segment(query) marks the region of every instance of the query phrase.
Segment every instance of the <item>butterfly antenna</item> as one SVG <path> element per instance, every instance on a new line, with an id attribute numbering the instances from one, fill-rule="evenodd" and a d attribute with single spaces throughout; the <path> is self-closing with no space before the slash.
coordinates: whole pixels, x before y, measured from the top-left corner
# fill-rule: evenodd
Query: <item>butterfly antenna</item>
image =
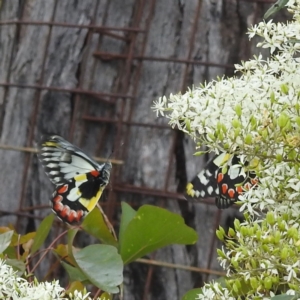
<path id="1" fill-rule="evenodd" d="M 112 149 L 106 161 L 106 163 L 110 160 L 113 153 L 114 153 L 114 149 Z"/>

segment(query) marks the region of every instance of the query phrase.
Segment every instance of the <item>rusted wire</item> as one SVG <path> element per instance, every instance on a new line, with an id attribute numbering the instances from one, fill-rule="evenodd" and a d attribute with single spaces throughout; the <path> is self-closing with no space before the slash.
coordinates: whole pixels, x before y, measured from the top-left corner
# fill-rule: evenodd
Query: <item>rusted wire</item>
<path id="1" fill-rule="evenodd" d="M 29 147 L 21 147 L 8 145 L 0 144 L 0 149 L 14 151 L 29 153 L 36 153 L 39 151 L 35 148 Z M 112 164 L 121 165 L 125 162 L 124 161 L 113 159 L 109 159 Z M 107 158 L 95 157 L 93 157 L 94 160 L 98 162 L 107 162 Z"/>
<path id="2" fill-rule="evenodd" d="M 187 266 L 178 264 L 174 264 L 161 261 L 146 259 L 137 259 L 135 262 L 141 263 L 149 265 L 178 269 L 194 272 L 196 272 L 206 274 L 221 276 L 226 276 L 226 273 L 220 271 L 208 269 L 199 268 L 191 266 Z"/>
<path id="3" fill-rule="evenodd" d="M 136 55 L 132 57 L 132 59 L 137 60 L 154 61 L 165 62 L 169 62 L 185 64 L 202 65 L 212 67 L 218 67 L 223 68 L 234 69 L 234 66 L 229 64 L 224 64 L 218 63 L 208 62 L 197 60 L 178 58 L 172 57 L 174 58 L 163 57 L 147 56 L 143 55 L 143 56 Z M 125 54 L 121 54 L 105 52 L 96 51 L 93 55 L 104 61 L 108 61 L 120 59 L 124 60 L 128 58 Z"/>
<path id="4" fill-rule="evenodd" d="M 0 21 L 0 26 L 3 25 L 23 25 L 44 26 L 51 26 L 64 27 L 71 28 L 90 29 L 94 29 L 99 31 L 97 32 L 110 31 L 133 32 L 144 32 L 144 30 L 138 28 L 124 27 L 104 26 L 96 25 L 74 24 L 60 22 L 48 21 L 42 21 L 22 20 L 2 20 L 4 21 Z"/>
<path id="5" fill-rule="evenodd" d="M 0 82 L 0 86 L 9 87 L 23 88 L 27 88 L 39 90 L 46 90 L 60 92 L 65 92 L 77 94 L 82 94 L 94 97 L 98 97 L 99 101 L 100 100 L 104 99 L 101 97 L 109 97 L 118 98 L 131 99 L 134 97 L 121 94 L 110 93 L 96 92 L 82 89 L 74 88 L 66 88 L 50 86 L 46 86 L 39 84 L 34 85 L 34 84 L 28 85 L 30 84 L 23 84 L 7 82 Z M 109 101 L 105 101 L 108 102 L 109 104 Z"/>

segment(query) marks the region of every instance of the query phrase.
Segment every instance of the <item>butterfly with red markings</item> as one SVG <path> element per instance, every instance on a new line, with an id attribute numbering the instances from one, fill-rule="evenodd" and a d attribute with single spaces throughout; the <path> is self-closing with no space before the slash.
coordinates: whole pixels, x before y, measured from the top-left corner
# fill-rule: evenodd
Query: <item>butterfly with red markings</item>
<path id="1" fill-rule="evenodd" d="M 204 168 L 191 182 L 187 184 L 185 195 L 188 200 L 193 200 L 199 203 L 203 198 L 215 197 L 215 204 L 220 209 L 224 209 L 230 207 L 235 202 L 239 200 L 239 195 L 258 184 L 258 179 L 255 171 L 248 168 L 249 162 L 241 163 L 240 156 L 236 155 L 231 155 L 227 153 L 221 153 L 223 154 L 217 155 L 210 160 Z"/>
<path id="2" fill-rule="evenodd" d="M 52 209 L 57 216 L 63 221 L 69 224 L 79 224 L 85 216 L 96 206 L 101 196 L 104 189 L 108 183 L 112 166 L 110 161 L 100 165 L 95 161 L 84 153 L 78 148 L 61 137 L 57 135 L 44 135 L 38 145 L 38 157 L 42 164 L 47 175 L 51 181 L 56 187 L 50 201 Z"/>

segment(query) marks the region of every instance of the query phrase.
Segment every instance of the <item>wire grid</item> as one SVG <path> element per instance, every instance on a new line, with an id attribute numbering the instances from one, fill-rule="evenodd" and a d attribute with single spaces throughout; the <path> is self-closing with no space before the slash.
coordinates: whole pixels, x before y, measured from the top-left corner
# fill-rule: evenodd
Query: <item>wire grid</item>
<path id="1" fill-rule="evenodd" d="M 32 100 L 33 109 L 31 126 L 28 133 L 26 145 L 31 145 L 31 147 L 26 147 L 15 145 L 0 145 L 0 148 L 9 151 L 21 151 L 27 154 L 23 173 L 22 190 L 20 198 L 20 210 L 14 214 L 19 216 L 33 218 L 32 214 L 26 213 L 33 208 L 24 209 L 23 205 L 30 162 L 30 154 L 37 152 L 32 146 L 38 108 L 42 91 L 67 92 L 75 95 L 75 105 L 68 140 L 72 140 L 77 120 L 74 116 L 81 115 L 82 123 L 89 122 L 114 125 L 116 129 L 114 158 L 111 163 L 122 165 L 126 156 L 126 152 L 129 136 L 130 127 L 135 126 L 142 128 L 157 128 L 163 130 L 172 130 L 169 126 L 161 124 L 152 124 L 132 121 L 132 113 L 137 97 L 139 82 L 143 61 L 160 62 L 160 63 L 171 62 L 184 65 L 180 90 L 185 91 L 187 87 L 187 80 L 189 68 L 194 65 L 204 65 L 210 67 L 221 67 L 225 69 L 232 69 L 233 65 L 222 64 L 211 62 L 203 62 L 192 59 L 192 53 L 200 15 L 201 1 L 198 1 L 198 5 L 194 15 L 192 30 L 188 39 L 188 57 L 164 57 L 146 56 L 145 51 L 155 7 L 156 0 L 137 1 L 137 7 L 134 14 L 131 27 L 124 27 L 102 26 L 94 23 L 94 18 L 90 25 L 59 23 L 54 21 L 54 13 L 50 22 L 42 22 L 22 19 L 16 20 L 0 20 L 0 26 L 17 25 L 20 31 L 22 26 L 50 26 L 47 42 L 49 46 L 51 30 L 55 26 L 74 28 L 84 28 L 88 30 L 87 47 L 89 47 L 92 36 L 98 34 L 122 41 L 127 44 L 126 51 L 122 53 L 112 53 L 101 51 L 93 52 L 94 57 L 107 62 L 119 60 L 125 61 L 125 69 L 124 76 L 117 85 L 116 93 L 97 92 L 83 89 L 83 79 L 79 78 L 77 88 L 72 89 L 38 84 L 21 84 L 13 82 L 1 82 L 0 86 L 5 88 L 5 96 L 8 92 L 13 87 L 28 89 L 33 89 L 37 91 L 36 98 Z M 156 189 L 131 185 L 119 180 L 120 174 L 115 173 L 105 209 L 109 220 L 113 216 L 116 206 L 114 193 L 125 193 L 146 195 L 163 199 L 185 200 L 182 194 L 172 192 L 168 188 L 172 165 L 172 157 L 176 141 L 176 137 L 174 133 L 172 145 L 169 150 L 169 160 L 165 178 L 165 189 Z M 144 300 L 149 291 L 152 279 L 153 269 L 156 265 L 187 270 L 204 274 L 224 275 L 224 273 L 216 270 L 211 270 L 212 259 L 217 237 L 213 234 L 210 244 L 210 254 L 206 269 L 167 263 L 146 259 L 139 259 L 138 262 L 150 265 L 144 292 Z M 88 114 L 88 101 L 84 112 L 79 112 L 79 104 L 82 100 L 81 96 L 90 97 L 114 106 L 118 99 L 123 99 L 118 120 L 115 116 L 109 117 L 95 117 Z M 131 108 L 125 119 L 124 115 L 125 100 L 131 100 Z M 270 0 L 240 0 L 240 2 L 274 3 Z M 221 211 L 215 214 L 215 229 L 220 224 Z M 132 75 L 130 71 L 133 62 L 137 71 Z M 124 147 L 117 147 L 122 134 Z M 213 199 L 203 199 L 209 205 L 213 204 Z M 99 141 L 99 146 L 105 142 L 105 135 Z M 47 55 L 47 50 L 44 54 L 43 67 L 44 68 Z M 133 83 L 134 89 L 129 91 L 129 82 Z M 44 69 L 42 69 L 40 83 L 44 78 Z M 86 59 L 82 64 L 82 69 L 86 69 Z M 9 210 L 1 212 L 10 214 Z M 99 161 L 104 161 L 100 158 L 95 158 Z M 142 22 L 143 17 L 147 22 Z"/>

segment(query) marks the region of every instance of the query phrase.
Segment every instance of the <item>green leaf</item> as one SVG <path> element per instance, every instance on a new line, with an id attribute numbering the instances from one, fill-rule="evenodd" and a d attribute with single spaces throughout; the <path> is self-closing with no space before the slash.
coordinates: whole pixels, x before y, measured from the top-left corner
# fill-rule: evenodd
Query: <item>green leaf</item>
<path id="1" fill-rule="evenodd" d="M 3 254 L 7 257 L 11 259 L 17 259 L 16 247 L 15 249 L 15 247 L 10 245 L 10 246 L 6 248 L 3 252 Z"/>
<path id="2" fill-rule="evenodd" d="M 74 252 L 74 257 L 78 265 L 82 271 L 86 276 L 94 285 L 103 290 L 110 293 L 118 293 L 119 291 L 118 285 L 122 284 L 123 278 L 123 263 L 121 257 L 117 252 L 117 249 L 113 246 L 101 244 L 97 244 L 93 245 L 90 245 L 75 253 Z"/>
<path id="3" fill-rule="evenodd" d="M 82 229 L 99 240 L 107 244 L 117 247 L 118 243 L 108 228 L 103 218 L 103 216 L 98 208 L 95 208 L 88 214 L 81 225 Z"/>
<path id="4" fill-rule="evenodd" d="M 112 300 L 112 296 L 109 294 L 105 292 L 100 296 L 100 300 Z"/>
<path id="5" fill-rule="evenodd" d="M 22 276 L 25 272 L 26 267 L 24 262 L 16 259 L 10 259 L 6 258 L 5 260 L 6 264 L 11 266 L 16 272 L 17 270 L 17 275 L 20 276 Z"/>
<path id="6" fill-rule="evenodd" d="M 33 244 L 31 250 L 31 255 L 32 255 L 42 246 L 48 235 L 52 227 L 53 222 L 54 218 L 54 214 L 50 214 L 42 221 L 38 229 L 34 238 Z"/>
<path id="7" fill-rule="evenodd" d="M 124 233 L 129 223 L 133 218 L 136 214 L 137 212 L 126 203 L 122 201 L 121 205 L 122 209 L 122 213 L 121 217 L 119 235 L 119 243 L 121 244 L 123 240 Z"/>
<path id="8" fill-rule="evenodd" d="M 34 240 L 35 236 L 36 236 L 36 232 L 31 232 L 24 235 L 22 236 L 16 233 L 14 233 L 14 234 L 11 241 L 11 246 L 15 246 L 22 245 L 30 241 L 30 240 Z"/>
<path id="9" fill-rule="evenodd" d="M 11 241 L 14 231 L 10 230 L 12 231 L 8 231 L 4 233 L 0 234 L 0 253 L 4 253 L 2 252 L 10 245 Z"/>
<path id="10" fill-rule="evenodd" d="M 192 155 L 196 156 L 200 156 L 205 154 L 209 152 L 206 151 L 200 151 L 196 152 Z"/>
<path id="11" fill-rule="evenodd" d="M 192 244 L 196 243 L 198 236 L 194 229 L 191 228 L 184 224 L 183 218 L 177 214 L 173 213 L 161 208 L 149 205 L 142 205 L 135 216 L 128 225 L 123 235 L 122 242 L 120 245 L 120 252 L 125 265 L 153 251 L 171 244 Z"/>
<path id="12" fill-rule="evenodd" d="M 195 288 L 197 289 L 193 289 L 187 292 L 182 298 L 182 300 L 194 300 L 198 298 L 197 296 L 198 294 L 202 294 L 202 288 Z"/>
<path id="13" fill-rule="evenodd" d="M 65 292 L 66 294 L 70 294 L 70 292 L 73 296 L 74 294 L 74 292 L 77 291 L 84 291 L 85 289 L 84 285 L 80 282 L 79 281 L 75 281 L 70 284 Z"/>
<path id="14" fill-rule="evenodd" d="M 287 4 L 288 0 L 279 0 L 271 6 L 264 15 L 264 19 L 266 19 L 273 14 L 279 11 L 280 10 Z"/>
<path id="15" fill-rule="evenodd" d="M 79 229 L 77 228 L 73 228 L 69 230 L 68 231 L 68 254 L 69 258 L 71 261 L 76 263 L 73 252 L 73 242 L 76 235 Z"/>
<path id="16" fill-rule="evenodd" d="M 64 267 L 67 272 L 69 276 L 70 281 L 73 282 L 78 281 L 83 282 L 88 280 L 87 276 L 78 268 L 74 267 L 69 264 L 65 262 L 61 261 L 62 266 Z"/>

